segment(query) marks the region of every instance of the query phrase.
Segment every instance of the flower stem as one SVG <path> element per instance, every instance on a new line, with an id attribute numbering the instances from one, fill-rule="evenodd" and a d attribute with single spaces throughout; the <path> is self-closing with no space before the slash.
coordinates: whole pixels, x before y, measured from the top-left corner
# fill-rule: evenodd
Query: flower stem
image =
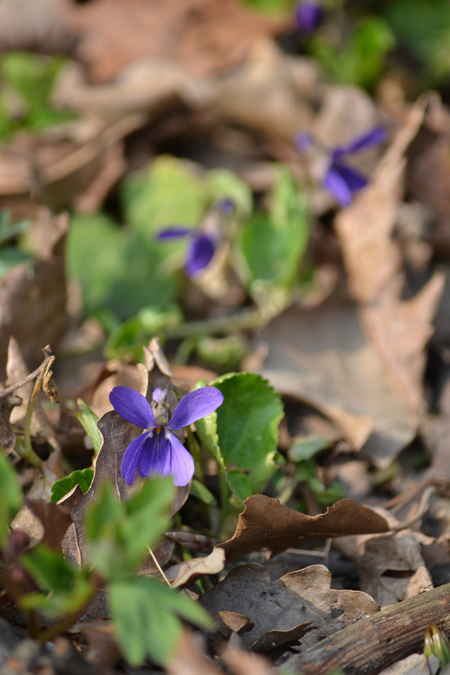
<path id="1" fill-rule="evenodd" d="M 187 322 L 177 326 L 166 329 L 162 332 L 161 337 L 173 339 L 184 338 L 201 334 L 205 334 L 226 333 L 230 331 L 238 330 L 255 329 L 264 326 L 272 317 L 259 309 L 245 311 L 232 315 L 216 317 L 204 320 Z"/>

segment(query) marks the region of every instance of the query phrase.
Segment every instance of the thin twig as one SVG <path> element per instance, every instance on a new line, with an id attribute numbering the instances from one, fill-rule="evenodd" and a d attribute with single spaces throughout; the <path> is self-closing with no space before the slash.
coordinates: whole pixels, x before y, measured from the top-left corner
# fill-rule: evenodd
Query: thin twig
<path id="1" fill-rule="evenodd" d="M 18 382 L 5 389 L 0 392 L 0 399 L 5 397 L 14 392 L 21 387 L 26 383 L 31 380 L 35 379 L 46 367 L 52 357 L 50 353 L 45 359 L 42 364 L 31 373 L 24 378 Z"/>
<path id="2" fill-rule="evenodd" d="M 147 548 L 158 570 L 169 587 L 171 587 L 171 583 L 170 582 L 166 576 L 157 559 L 151 548 L 148 545 Z"/>

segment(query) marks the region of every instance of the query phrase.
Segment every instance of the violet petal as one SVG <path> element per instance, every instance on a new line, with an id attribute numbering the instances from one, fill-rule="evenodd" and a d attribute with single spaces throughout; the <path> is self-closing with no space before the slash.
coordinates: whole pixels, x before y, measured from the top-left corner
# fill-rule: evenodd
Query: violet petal
<path id="1" fill-rule="evenodd" d="M 338 173 L 343 180 L 344 180 L 351 192 L 354 192 L 363 189 L 369 183 L 366 177 L 358 171 L 350 167 L 340 163 L 335 163 L 333 166 L 333 170 Z"/>
<path id="2" fill-rule="evenodd" d="M 171 446 L 164 429 L 161 429 L 158 434 L 154 429 L 148 436 L 144 444 L 143 449 L 139 458 L 139 462 L 137 467 L 139 475 L 143 477 L 148 477 L 153 474 L 166 475 L 169 473 L 170 465 L 170 460 Z"/>
<path id="3" fill-rule="evenodd" d="M 195 467 L 193 458 L 176 436 L 169 432 L 168 439 L 171 445 L 171 452 L 170 473 L 173 477 L 174 486 L 183 486 L 189 483 L 193 476 Z"/>
<path id="4" fill-rule="evenodd" d="M 216 410 L 223 403 L 223 394 L 215 387 L 202 387 L 184 396 L 180 402 L 176 407 L 172 418 L 166 428 L 174 430 L 180 429 L 208 415 Z"/>
<path id="5" fill-rule="evenodd" d="M 294 143 L 299 152 L 304 153 L 308 152 L 311 148 L 313 144 L 313 141 L 310 133 L 304 130 L 302 130 L 295 135 L 294 139 Z"/>
<path id="6" fill-rule="evenodd" d="M 157 387 L 153 390 L 152 395 L 152 400 L 157 403 L 158 403 L 163 390 L 161 387 Z"/>
<path id="7" fill-rule="evenodd" d="M 203 270 L 210 262 L 214 254 L 215 248 L 215 244 L 212 238 L 208 235 L 198 232 L 191 236 L 191 242 L 188 248 L 185 264 L 185 271 L 189 276 L 193 276 Z"/>
<path id="8" fill-rule="evenodd" d="M 326 173 L 323 182 L 324 188 L 333 195 L 338 203 L 343 206 L 348 206 L 352 201 L 352 194 L 346 182 L 335 169 L 334 167 L 330 167 Z"/>
<path id="9" fill-rule="evenodd" d="M 115 386 L 109 395 L 110 401 L 117 413 L 126 420 L 141 428 L 146 428 L 155 427 L 156 423 L 154 417 L 150 404 L 144 396 L 133 389 L 123 386 Z"/>
<path id="10" fill-rule="evenodd" d="M 156 238 L 161 240 L 178 238 L 186 236 L 193 232 L 193 228 L 189 228 L 184 226 L 172 226 L 160 231 L 156 236 Z"/>
<path id="11" fill-rule="evenodd" d="M 301 2 L 298 2 L 294 10 L 294 16 L 296 25 L 299 30 L 309 35 L 314 32 L 321 20 L 323 11 L 321 6 L 318 3 L 311 0 L 305 0 Z"/>
<path id="12" fill-rule="evenodd" d="M 356 152 L 365 148 L 384 142 L 387 135 L 386 130 L 382 127 L 375 127 L 361 135 L 359 135 L 350 141 L 345 145 L 336 148 L 333 154 L 333 159 Z"/>
<path id="13" fill-rule="evenodd" d="M 130 485 L 134 482 L 137 465 L 143 450 L 144 443 L 146 439 L 147 433 L 144 433 L 130 443 L 127 448 L 123 456 L 121 467 L 121 472 L 122 476 L 126 481 L 127 485 Z"/>

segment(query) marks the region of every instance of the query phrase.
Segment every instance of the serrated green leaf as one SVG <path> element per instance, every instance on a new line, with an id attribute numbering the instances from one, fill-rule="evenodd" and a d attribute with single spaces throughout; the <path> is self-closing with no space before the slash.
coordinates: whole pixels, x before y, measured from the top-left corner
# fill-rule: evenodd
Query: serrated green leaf
<path id="1" fill-rule="evenodd" d="M 156 477 L 146 481 L 139 492 L 125 503 L 118 503 L 112 486 L 108 483 L 103 483 L 98 500 L 88 508 L 85 517 L 86 531 L 90 546 L 90 556 L 100 573 L 108 580 L 121 577 L 126 573 L 132 571 L 147 554 L 148 546 L 152 546 L 167 526 L 169 509 L 174 497 L 175 490 L 171 477 Z"/>
<path id="2" fill-rule="evenodd" d="M 274 284 L 290 286 L 297 274 L 299 265 L 307 246 L 309 233 L 306 198 L 299 191 L 293 180 L 287 167 L 280 165 L 277 171 L 277 176 L 271 193 L 269 214 L 257 213 L 250 220 L 248 225 L 243 229 L 240 240 L 241 249 L 252 281 L 259 280 L 268 281 Z"/>
<path id="3" fill-rule="evenodd" d="M 225 400 L 216 412 L 217 418 L 217 431 L 220 450 L 226 464 L 232 463 L 240 468 L 254 470 L 272 453 L 276 451 L 278 435 L 278 427 L 283 415 L 283 410 L 280 397 L 266 380 L 260 375 L 252 373 L 236 373 L 223 376 L 212 383 L 221 391 Z"/>
<path id="4" fill-rule="evenodd" d="M 80 398 L 77 398 L 77 405 L 80 411 L 76 413 L 76 416 L 92 443 L 95 453 L 100 451 L 102 444 L 102 438 L 97 426 L 99 418 L 89 406 Z M 80 484 L 82 488 L 84 487 Z"/>
<path id="5" fill-rule="evenodd" d="M 162 665 L 166 664 L 181 636 L 181 625 L 175 614 L 179 614 L 190 621 L 211 628 L 211 620 L 201 606 L 188 599 L 183 597 L 154 579 L 135 577 L 125 581 L 115 582 L 110 586 L 109 602 L 119 644 L 128 662 L 135 666 L 140 666 L 148 655 Z"/>
<path id="6" fill-rule="evenodd" d="M 191 485 L 190 494 L 195 497 L 196 497 L 205 503 L 210 505 L 217 506 L 217 501 L 212 493 L 201 483 L 195 479 L 193 479 Z"/>
<path id="7" fill-rule="evenodd" d="M 0 453 L 0 547 L 4 543 L 8 533 L 9 528 L 9 524 L 21 506 L 22 500 L 22 492 L 15 472 L 9 461 L 1 451 Z"/>
<path id="8" fill-rule="evenodd" d="M 93 480 L 94 472 L 92 469 L 87 468 L 82 470 L 77 470 L 73 472 L 68 476 L 53 483 L 51 490 L 51 502 L 56 503 L 66 495 L 77 485 L 79 485 L 84 495 L 88 490 Z"/>

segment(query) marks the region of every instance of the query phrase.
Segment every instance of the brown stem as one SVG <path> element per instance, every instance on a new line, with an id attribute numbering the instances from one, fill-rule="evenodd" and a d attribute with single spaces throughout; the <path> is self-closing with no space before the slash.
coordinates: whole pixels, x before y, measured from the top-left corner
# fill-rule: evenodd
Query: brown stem
<path id="1" fill-rule="evenodd" d="M 432 622 L 446 633 L 450 633 L 450 616 L 448 609 L 450 602 L 450 583 L 424 593 L 387 608 L 332 635 L 297 656 L 290 659 L 284 666 L 289 672 L 304 675 L 327 675 L 336 670 L 341 670 L 348 675 L 374 675 L 414 652 L 423 651 L 425 631 Z"/>

